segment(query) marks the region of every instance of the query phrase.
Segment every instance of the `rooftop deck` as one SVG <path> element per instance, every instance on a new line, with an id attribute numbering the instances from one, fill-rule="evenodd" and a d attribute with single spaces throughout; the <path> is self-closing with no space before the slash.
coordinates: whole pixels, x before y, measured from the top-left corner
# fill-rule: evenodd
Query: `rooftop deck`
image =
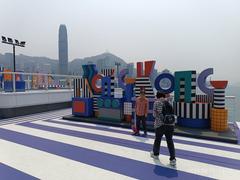
<path id="1" fill-rule="evenodd" d="M 8 119 L 1 122 L 0 131 L 0 169 L 1 179 L 85 179 L 152 179 L 166 179 L 170 178 L 187 179 L 206 179 L 210 178 L 221 179 L 238 179 L 240 176 L 240 145 L 229 144 L 225 143 L 175 136 L 174 139 L 176 148 L 177 160 L 177 166 L 174 168 L 169 165 L 168 156 L 168 152 L 165 140 L 163 140 L 161 150 L 160 160 L 154 160 L 148 155 L 153 143 L 154 137 L 151 132 L 147 138 L 141 137 L 134 137 L 130 135 L 131 130 L 122 128 L 91 124 L 80 122 L 72 122 L 64 120 L 60 117 L 71 114 L 71 109 L 64 109 L 50 112 L 31 115 Z"/>

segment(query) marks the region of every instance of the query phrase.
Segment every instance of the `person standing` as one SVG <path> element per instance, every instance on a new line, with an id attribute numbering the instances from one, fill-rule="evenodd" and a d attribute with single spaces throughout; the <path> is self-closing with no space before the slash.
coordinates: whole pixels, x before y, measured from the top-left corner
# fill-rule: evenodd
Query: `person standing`
<path id="1" fill-rule="evenodd" d="M 133 133 L 133 135 L 139 136 L 140 134 L 140 125 L 141 123 L 144 131 L 144 136 L 146 137 L 147 135 L 146 120 L 148 113 L 148 100 L 145 96 L 145 92 L 144 89 L 141 89 L 140 91 L 140 95 L 136 100 L 135 110 L 136 114 L 136 132 Z"/>
<path id="2" fill-rule="evenodd" d="M 174 128 L 175 122 L 174 122 L 171 124 L 166 124 L 164 120 L 164 119 L 166 115 L 165 111 L 170 111 L 170 114 L 174 115 L 173 114 L 173 108 L 171 104 L 166 100 L 165 99 L 166 95 L 160 92 L 157 92 L 157 96 L 156 94 L 157 99 L 154 103 L 153 110 L 153 115 L 155 119 L 154 123 L 155 133 L 155 139 L 153 147 L 153 149 L 150 153 L 151 157 L 155 159 L 158 159 L 159 157 L 160 147 L 162 136 L 165 135 L 167 143 L 167 145 L 170 155 L 170 165 L 174 166 L 176 165 L 175 150 L 173 139 Z"/>

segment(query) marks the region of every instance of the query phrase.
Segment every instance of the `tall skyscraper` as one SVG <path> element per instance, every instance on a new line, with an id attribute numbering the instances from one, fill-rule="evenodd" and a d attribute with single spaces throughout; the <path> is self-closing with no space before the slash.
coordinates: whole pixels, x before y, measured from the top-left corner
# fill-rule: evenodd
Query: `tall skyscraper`
<path id="1" fill-rule="evenodd" d="M 62 74 L 67 75 L 68 73 L 68 42 L 67 33 L 67 29 L 65 25 L 61 24 L 59 28 L 59 43 L 58 41 L 59 49 L 59 74 Z"/>

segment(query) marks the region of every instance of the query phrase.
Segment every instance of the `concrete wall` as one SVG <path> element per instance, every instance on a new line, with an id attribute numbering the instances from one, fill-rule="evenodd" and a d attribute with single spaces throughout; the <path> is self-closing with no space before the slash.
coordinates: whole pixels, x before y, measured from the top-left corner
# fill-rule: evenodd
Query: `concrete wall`
<path id="1" fill-rule="evenodd" d="M 30 106 L 46 104 L 58 103 L 63 102 L 70 102 L 73 96 L 73 90 L 52 90 L 44 91 L 46 90 L 42 90 L 40 91 L 29 91 L 25 92 L 7 93 L 0 93 L 0 108 L 12 108 L 19 107 Z"/>
<path id="2" fill-rule="evenodd" d="M 73 95 L 73 90 L 42 90 L 40 91 L 16 92 L 17 93 L 0 93 L 0 118 L 8 118 L 13 117 L 30 114 L 42 112 L 52 110 L 64 108 L 71 107 L 71 103 Z"/>

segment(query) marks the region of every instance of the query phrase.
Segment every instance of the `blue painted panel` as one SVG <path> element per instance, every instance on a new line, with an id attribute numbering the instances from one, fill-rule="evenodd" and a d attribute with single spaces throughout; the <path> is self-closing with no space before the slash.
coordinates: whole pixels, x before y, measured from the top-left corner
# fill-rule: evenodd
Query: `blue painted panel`
<path id="1" fill-rule="evenodd" d="M 74 106 L 72 106 L 72 114 L 76 116 L 91 117 L 93 114 L 93 99 L 91 98 L 84 98 L 76 97 L 72 99 L 73 104 L 75 103 L 73 102 L 80 101 L 81 101 L 85 103 L 85 112 L 81 113 L 77 112 L 74 112 Z"/>
<path id="2" fill-rule="evenodd" d="M 177 120 L 177 124 L 180 126 L 192 128 L 199 128 L 203 129 L 204 128 L 208 128 L 210 127 L 210 123 L 209 119 L 198 119 L 182 118 L 178 118 Z"/>

